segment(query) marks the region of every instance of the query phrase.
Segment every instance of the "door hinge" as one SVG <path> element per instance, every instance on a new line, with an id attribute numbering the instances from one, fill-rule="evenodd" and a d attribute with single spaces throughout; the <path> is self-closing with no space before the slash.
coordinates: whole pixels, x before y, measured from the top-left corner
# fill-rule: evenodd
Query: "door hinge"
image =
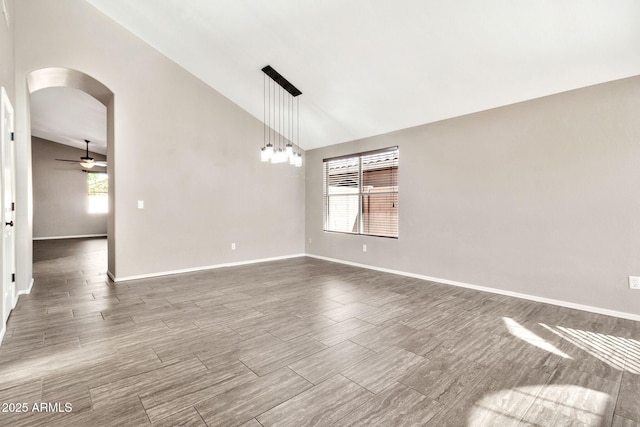
<path id="1" fill-rule="evenodd" d="M 15 141 L 14 140 L 15 135 L 14 132 L 11 132 L 11 141 Z"/>
<path id="2" fill-rule="evenodd" d="M 11 281 L 14 282 L 15 282 L 15 273 L 12 273 L 11 277 Z"/>
<path id="3" fill-rule="evenodd" d="M 11 211 L 15 211 L 16 210 L 15 206 L 15 202 L 12 202 L 11 205 Z"/>

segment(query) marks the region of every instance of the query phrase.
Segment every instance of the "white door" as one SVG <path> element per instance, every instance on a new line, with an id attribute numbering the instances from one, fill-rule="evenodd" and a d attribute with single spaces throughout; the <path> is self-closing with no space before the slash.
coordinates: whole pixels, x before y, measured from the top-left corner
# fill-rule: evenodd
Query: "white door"
<path id="1" fill-rule="evenodd" d="M 17 301 L 16 295 L 15 276 L 16 267 L 15 254 L 16 245 L 14 228 L 15 224 L 15 174 L 14 121 L 13 108 L 3 86 L 0 91 L 1 104 L 0 108 L 1 112 L 0 158 L 1 170 L 0 176 L 1 190 L 2 197 L 0 203 L 2 211 L 2 221 L 0 225 L 2 232 L 0 246 L 2 253 L 0 257 L 1 267 L 2 295 L 2 325 L 6 322 L 10 312 L 14 307 Z"/>

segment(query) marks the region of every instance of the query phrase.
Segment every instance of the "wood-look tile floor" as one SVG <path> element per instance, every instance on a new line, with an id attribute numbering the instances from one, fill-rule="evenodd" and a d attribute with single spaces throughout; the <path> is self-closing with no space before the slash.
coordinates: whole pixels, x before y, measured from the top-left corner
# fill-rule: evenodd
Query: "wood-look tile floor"
<path id="1" fill-rule="evenodd" d="M 0 426 L 178 426 L 306 426 L 310 425 L 415 426 L 640 426 L 640 323 L 305 258 L 113 284 L 106 279 L 106 245 L 103 239 L 36 241 L 34 247 L 34 285 L 32 293 L 21 297 L 10 319 L 0 353 Z"/>

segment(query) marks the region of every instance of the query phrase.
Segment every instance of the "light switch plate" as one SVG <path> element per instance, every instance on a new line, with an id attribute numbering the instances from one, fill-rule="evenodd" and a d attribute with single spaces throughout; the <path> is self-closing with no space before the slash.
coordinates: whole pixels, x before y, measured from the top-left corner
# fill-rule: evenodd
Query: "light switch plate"
<path id="1" fill-rule="evenodd" d="M 138 209 L 144 209 L 144 202 L 143 200 L 139 200 L 138 199 L 137 204 Z"/>

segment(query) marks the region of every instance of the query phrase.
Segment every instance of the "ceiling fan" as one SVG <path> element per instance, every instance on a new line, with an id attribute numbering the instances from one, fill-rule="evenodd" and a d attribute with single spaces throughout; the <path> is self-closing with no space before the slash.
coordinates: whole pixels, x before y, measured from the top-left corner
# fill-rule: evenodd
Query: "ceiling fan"
<path id="1" fill-rule="evenodd" d="M 84 140 L 86 144 L 86 152 L 85 156 L 80 157 L 80 160 L 56 159 L 54 160 L 74 163 L 78 163 L 85 168 L 90 169 L 95 166 L 102 167 L 107 167 L 107 161 L 96 161 L 91 157 L 89 155 L 89 149 L 88 149 L 90 141 L 88 140 Z"/>

